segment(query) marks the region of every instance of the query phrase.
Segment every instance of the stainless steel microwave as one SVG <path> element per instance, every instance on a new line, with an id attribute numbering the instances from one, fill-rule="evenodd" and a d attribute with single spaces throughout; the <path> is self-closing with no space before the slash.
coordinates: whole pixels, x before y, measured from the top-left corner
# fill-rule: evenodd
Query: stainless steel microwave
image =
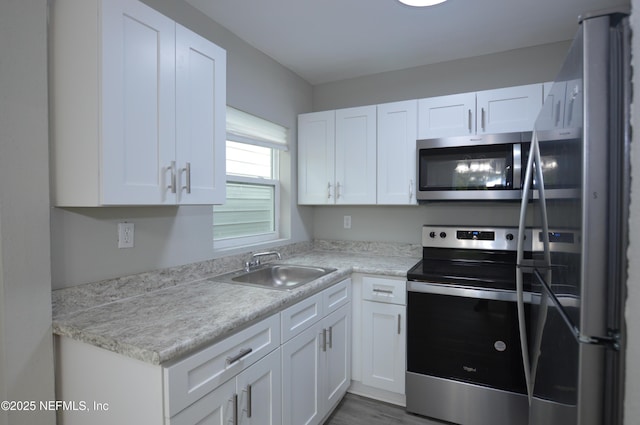
<path id="1" fill-rule="evenodd" d="M 483 135 L 417 140 L 417 197 L 418 201 L 443 200 L 520 200 L 524 157 L 523 150 L 527 148 L 531 139 L 531 132 Z"/>

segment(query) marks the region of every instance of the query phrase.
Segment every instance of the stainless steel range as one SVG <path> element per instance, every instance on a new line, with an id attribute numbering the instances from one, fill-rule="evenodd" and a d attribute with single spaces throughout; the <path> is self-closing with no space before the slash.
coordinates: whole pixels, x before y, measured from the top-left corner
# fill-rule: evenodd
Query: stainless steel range
<path id="1" fill-rule="evenodd" d="M 497 228 L 424 226 L 422 230 L 423 259 L 408 272 L 407 331 L 407 361 L 406 384 L 407 410 L 422 415 L 463 425 L 504 425 L 527 424 L 528 404 L 519 333 L 516 300 L 516 260 L 517 228 Z M 530 310 L 531 296 L 527 290 L 524 295 L 527 317 Z M 530 280 L 525 281 L 525 291 Z"/>

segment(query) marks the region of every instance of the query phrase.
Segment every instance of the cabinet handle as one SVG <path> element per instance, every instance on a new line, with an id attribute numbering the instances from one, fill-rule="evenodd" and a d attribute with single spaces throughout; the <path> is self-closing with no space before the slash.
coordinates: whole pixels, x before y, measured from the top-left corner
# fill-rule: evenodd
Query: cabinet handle
<path id="1" fill-rule="evenodd" d="M 330 199 L 331 197 L 331 188 L 332 186 L 330 182 L 328 182 L 327 187 L 327 199 Z"/>
<path id="2" fill-rule="evenodd" d="M 329 329 L 329 339 L 328 341 L 329 349 L 332 349 L 332 326 L 330 326 Z"/>
<path id="3" fill-rule="evenodd" d="M 568 115 L 566 118 L 565 124 L 568 126 L 570 126 L 572 122 L 573 116 L 573 112 L 574 98 L 572 97 L 569 103 L 568 114 Z"/>
<path id="4" fill-rule="evenodd" d="M 481 108 L 481 126 L 483 131 L 485 131 L 485 109 L 483 108 Z"/>
<path id="5" fill-rule="evenodd" d="M 252 414 L 252 386 L 249 384 L 247 387 L 247 406 L 246 410 L 247 414 L 247 418 L 251 418 Z"/>
<path id="6" fill-rule="evenodd" d="M 186 178 L 186 185 L 182 188 L 185 189 L 188 194 L 191 194 L 191 167 L 190 162 L 187 162 L 185 168 L 181 169 L 185 172 Z"/>
<path id="7" fill-rule="evenodd" d="M 241 349 L 239 353 L 236 355 L 227 357 L 226 360 L 227 365 L 229 365 L 236 362 L 245 356 L 252 352 L 252 348 L 247 348 L 249 349 Z"/>
<path id="8" fill-rule="evenodd" d="M 322 334 L 321 333 L 323 341 L 322 342 L 322 351 L 325 352 L 326 352 L 327 334 L 327 330 L 325 329 L 323 329 Z"/>
<path id="9" fill-rule="evenodd" d="M 341 186 L 339 182 L 336 182 L 336 199 L 339 199 L 341 195 L 340 192 L 340 188 Z"/>
<path id="10" fill-rule="evenodd" d="M 559 126 L 560 122 L 560 115 L 561 101 L 558 101 L 557 103 L 556 112 L 555 127 Z"/>
<path id="11" fill-rule="evenodd" d="M 393 294 L 393 290 L 389 290 L 383 289 L 374 288 L 373 291 L 373 292 L 378 293 L 389 294 Z"/>
<path id="12" fill-rule="evenodd" d="M 171 160 L 171 164 L 169 168 L 171 171 L 170 184 L 167 188 L 174 194 L 176 193 L 176 162 Z"/>
<path id="13" fill-rule="evenodd" d="M 238 409 L 238 395 L 236 394 L 234 394 L 233 399 L 233 423 L 234 425 L 238 425 L 239 414 Z"/>
<path id="14" fill-rule="evenodd" d="M 472 111 L 470 108 L 468 111 L 468 125 L 469 133 L 472 133 Z"/>
<path id="15" fill-rule="evenodd" d="M 401 314 L 398 314 L 397 317 L 397 332 L 399 336 L 401 333 Z"/>
<path id="16" fill-rule="evenodd" d="M 410 179 L 409 184 L 409 201 L 411 201 L 413 197 L 413 179 Z"/>

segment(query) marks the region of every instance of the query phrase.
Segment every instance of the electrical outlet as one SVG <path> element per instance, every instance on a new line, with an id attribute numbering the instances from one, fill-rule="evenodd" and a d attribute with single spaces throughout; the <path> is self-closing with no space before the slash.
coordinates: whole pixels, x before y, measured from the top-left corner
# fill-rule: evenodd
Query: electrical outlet
<path id="1" fill-rule="evenodd" d="M 118 224 L 118 248 L 134 248 L 134 223 L 123 222 Z"/>
<path id="2" fill-rule="evenodd" d="M 346 215 L 345 217 L 344 215 L 344 228 L 347 229 L 351 229 L 351 217 L 350 215 Z"/>

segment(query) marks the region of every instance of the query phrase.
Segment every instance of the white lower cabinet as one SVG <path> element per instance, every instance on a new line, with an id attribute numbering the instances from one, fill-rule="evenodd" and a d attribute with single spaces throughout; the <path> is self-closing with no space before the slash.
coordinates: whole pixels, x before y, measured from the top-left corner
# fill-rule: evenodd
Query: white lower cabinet
<path id="1" fill-rule="evenodd" d="M 347 304 L 284 344 L 282 348 L 283 368 L 283 425 L 308 425 L 319 424 L 343 397 L 350 383 L 351 354 L 350 321 L 350 304 Z"/>
<path id="2" fill-rule="evenodd" d="M 405 381 L 406 309 L 404 305 L 387 304 L 378 302 L 367 301 L 363 302 L 363 323 L 368 324 L 363 329 L 363 366 L 362 384 L 398 393 L 404 393 Z"/>
<path id="3" fill-rule="evenodd" d="M 245 370 L 237 376 L 211 392 L 175 416 L 169 419 L 168 424 L 173 425 L 225 425 L 229 423 L 240 425 L 281 425 L 281 365 L 280 348 L 274 351 Z"/>
<path id="4" fill-rule="evenodd" d="M 321 359 L 320 350 L 322 343 L 321 323 L 317 323 L 282 346 L 283 371 L 283 425 L 316 424 L 321 420 L 320 401 L 320 379 Z"/>
<path id="5" fill-rule="evenodd" d="M 401 405 L 405 404 L 406 335 L 406 282 L 403 280 L 380 276 L 366 276 L 356 275 L 353 279 L 353 320 L 354 324 L 353 353 L 353 381 L 349 392 Z"/>
<path id="6" fill-rule="evenodd" d="M 350 278 L 322 292 L 321 305 L 323 316 L 282 345 L 283 401 L 283 425 L 318 425 L 333 409 L 344 395 L 351 382 L 351 323 Z M 283 318 L 291 314 L 287 309 L 283 314 Z M 290 309 L 297 310 L 297 305 Z"/>

